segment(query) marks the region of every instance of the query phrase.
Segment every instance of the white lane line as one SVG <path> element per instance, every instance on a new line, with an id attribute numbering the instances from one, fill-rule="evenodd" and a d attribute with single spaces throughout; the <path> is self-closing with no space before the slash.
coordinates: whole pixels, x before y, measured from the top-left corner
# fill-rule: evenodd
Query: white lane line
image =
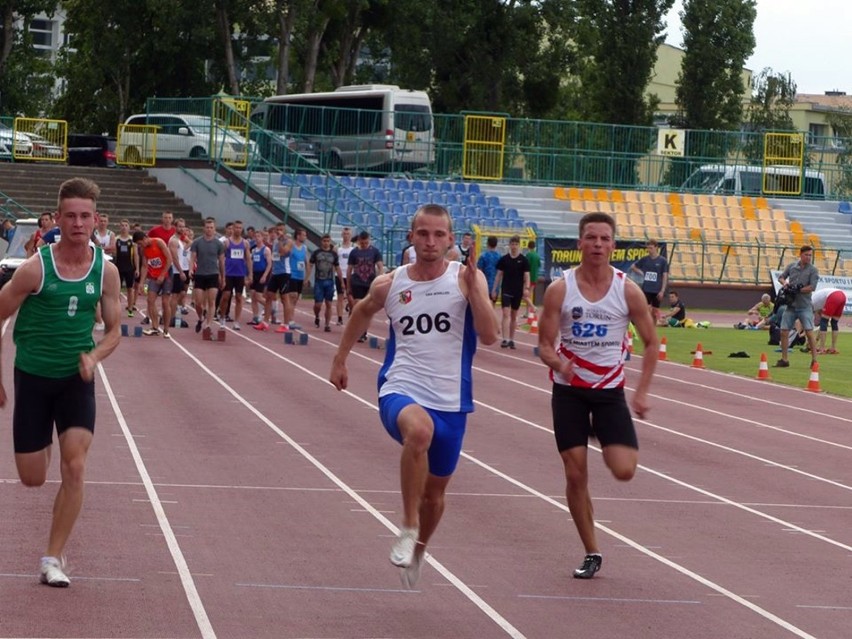
<path id="1" fill-rule="evenodd" d="M 216 639 L 216 636 L 174 532 L 145 465 L 137 447 L 132 434 L 110 385 L 102 364 L 98 363 L 98 369 L 102 382 L 119 425 L 125 436 L 126 441 L 158 522 L 179 575 L 181 583 L 203 639 Z"/>
<path id="2" fill-rule="evenodd" d="M 615 530 L 596 521 L 595 525 L 599 530 L 629 546 L 635 550 L 653 559 L 737 603 L 784 629 L 803 639 L 816 639 L 815 637 L 765 609 L 750 602 L 742 596 L 735 593 L 689 569 L 661 555 L 623 535 Z M 558 509 L 570 514 L 568 507 L 554 499 L 478 460 L 471 457 L 463 452 L 462 455 L 485 470 L 534 495 Z"/>
<path id="3" fill-rule="evenodd" d="M 553 600 L 566 601 L 582 601 L 624 603 L 655 604 L 670 604 L 693 605 L 703 605 L 703 602 L 695 600 L 667 600 L 647 599 L 625 598 L 597 597 L 564 596 L 556 595 L 547 595 L 519 594 L 518 598 L 531 599 Z"/>
<path id="4" fill-rule="evenodd" d="M 659 554 L 625 536 L 600 522 L 595 522 L 596 527 L 610 536 L 720 594 L 749 609 L 779 626 L 804 639 L 816 639 L 812 635 L 718 584 Z M 564 512 L 571 514 L 566 505 L 503 473 L 463 451 L 461 456 L 483 469 Z M 806 534 L 812 533 L 795 525 L 765 514 L 704 490 L 700 489 L 647 468 L 639 466 L 655 475 L 696 491 L 729 505 L 733 505 L 746 511 Z M 315 373 L 247 337 L 241 336 L 245 340 L 262 348 L 276 357 L 285 361 L 308 375 L 325 383 L 330 383 Z M 552 430 L 497 409 L 499 413 L 552 434 Z M 346 391 L 352 397 L 363 404 L 377 410 L 376 406 L 364 399 Z M 812 535 L 827 542 L 852 550 L 852 548 L 818 535 Z M 235 397 L 239 396 L 224 383 L 220 381 Z M 367 508 L 379 519 L 379 514 L 371 507 Z M 253 412 L 258 413 L 254 408 L 246 404 Z M 197 361 L 193 355 L 187 352 L 188 356 Z M 209 371 L 200 361 L 199 366 Z M 360 496 L 356 499 L 362 504 Z M 391 528 L 389 522 L 384 525 Z M 214 374 L 210 372 L 211 376 L 217 379 Z M 383 523 L 388 521 L 381 517 Z"/>
<path id="5" fill-rule="evenodd" d="M 263 423 L 284 440 L 316 468 L 394 534 L 398 534 L 399 530 L 394 524 L 353 489 L 330 470 L 245 399 L 234 389 L 181 344 L 174 342 L 175 346 L 183 351 L 186 356 L 190 359 Z M 430 555 L 427 554 L 427 561 L 487 616 L 507 634 L 514 639 L 525 639 L 525 636 L 461 580 Z M 239 334 L 241 338 L 274 355 L 309 376 L 332 388 L 330 382 L 310 370 L 243 335 Z M 375 410 L 376 406 L 347 391 L 343 391 L 357 401 Z"/>

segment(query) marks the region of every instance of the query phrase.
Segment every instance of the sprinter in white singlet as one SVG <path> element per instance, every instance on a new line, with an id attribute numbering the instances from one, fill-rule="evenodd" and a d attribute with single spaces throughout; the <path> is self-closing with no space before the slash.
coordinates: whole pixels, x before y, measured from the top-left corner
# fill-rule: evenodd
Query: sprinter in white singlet
<path id="1" fill-rule="evenodd" d="M 575 578 L 589 579 L 601 568 L 602 558 L 595 534 L 592 503 L 588 488 L 587 445 L 589 437 L 596 437 L 601 445 L 606 465 L 617 479 L 627 481 L 633 477 L 638 461 L 638 444 L 633 423 L 624 393 L 624 364 L 627 344 L 626 331 L 631 319 L 645 345 L 640 376 L 632 400 L 632 408 L 638 417 L 644 417 L 649 409 L 648 390 L 658 358 L 658 340 L 653 318 L 641 289 L 622 272 L 609 265 L 615 245 L 615 221 L 606 213 L 590 213 L 581 218 L 579 229 L 580 264 L 546 289 L 539 329 L 539 351 L 541 360 L 550 367 L 553 384 L 552 408 L 556 441 L 563 462 L 567 484 L 567 502 L 586 553 L 582 566 L 573 572 Z"/>
<path id="2" fill-rule="evenodd" d="M 401 465 L 401 487 L 404 510 L 402 525 L 390 555 L 391 563 L 400 567 L 403 584 L 410 588 L 417 583 L 426 545 L 437 527 L 444 509 L 444 494 L 458 462 L 468 413 L 472 411 L 472 361 L 477 339 L 488 346 L 497 340 L 498 328 L 489 297 L 485 277 L 476 267 L 475 255 L 466 266 L 447 260 L 447 253 L 454 244 L 451 220 L 448 211 L 440 205 L 428 204 L 419 208 L 413 219 L 411 234 L 417 257 L 416 263 L 403 266 L 374 280 L 366 296 L 355 307 L 345 330 L 332 366 L 330 380 L 339 391 L 348 385 L 346 358 L 359 336 L 367 330 L 373 316 L 382 309 L 387 312 L 391 325 L 385 361 L 379 373 L 379 405 L 382 422 L 389 434 L 402 444 Z"/>

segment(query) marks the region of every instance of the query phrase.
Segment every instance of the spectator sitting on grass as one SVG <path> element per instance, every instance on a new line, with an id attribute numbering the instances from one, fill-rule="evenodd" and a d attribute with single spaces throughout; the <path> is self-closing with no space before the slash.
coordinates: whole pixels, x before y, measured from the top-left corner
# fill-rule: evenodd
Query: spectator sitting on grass
<path id="1" fill-rule="evenodd" d="M 671 307 L 669 312 L 661 316 L 659 325 L 675 327 L 684 327 L 687 321 L 686 314 L 686 308 L 683 302 L 679 298 L 679 294 L 673 290 L 668 293 L 669 301 Z"/>
<path id="2" fill-rule="evenodd" d="M 733 327 L 741 330 L 748 329 L 752 330 L 765 329 L 769 329 L 769 319 L 773 312 L 774 305 L 769 294 L 763 294 L 760 301 L 756 304 L 748 311 L 746 320 L 735 325 Z"/>

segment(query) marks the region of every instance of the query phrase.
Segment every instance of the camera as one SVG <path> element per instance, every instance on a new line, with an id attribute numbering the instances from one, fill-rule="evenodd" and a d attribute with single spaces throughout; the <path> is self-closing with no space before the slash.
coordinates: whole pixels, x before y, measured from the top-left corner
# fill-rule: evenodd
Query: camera
<path id="1" fill-rule="evenodd" d="M 800 283 L 793 285 L 788 284 L 783 286 L 778 292 L 776 298 L 776 305 L 789 305 L 793 303 L 798 292 L 803 288 L 803 284 Z"/>

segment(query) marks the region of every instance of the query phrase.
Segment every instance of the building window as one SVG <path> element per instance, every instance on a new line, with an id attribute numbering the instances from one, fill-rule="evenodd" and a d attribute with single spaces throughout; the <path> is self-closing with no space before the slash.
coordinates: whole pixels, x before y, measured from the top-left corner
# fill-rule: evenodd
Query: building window
<path id="1" fill-rule="evenodd" d="M 33 41 L 33 45 L 39 49 L 52 49 L 54 38 L 54 21 L 39 19 L 34 19 L 30 24 L 29 31 Z"/>

